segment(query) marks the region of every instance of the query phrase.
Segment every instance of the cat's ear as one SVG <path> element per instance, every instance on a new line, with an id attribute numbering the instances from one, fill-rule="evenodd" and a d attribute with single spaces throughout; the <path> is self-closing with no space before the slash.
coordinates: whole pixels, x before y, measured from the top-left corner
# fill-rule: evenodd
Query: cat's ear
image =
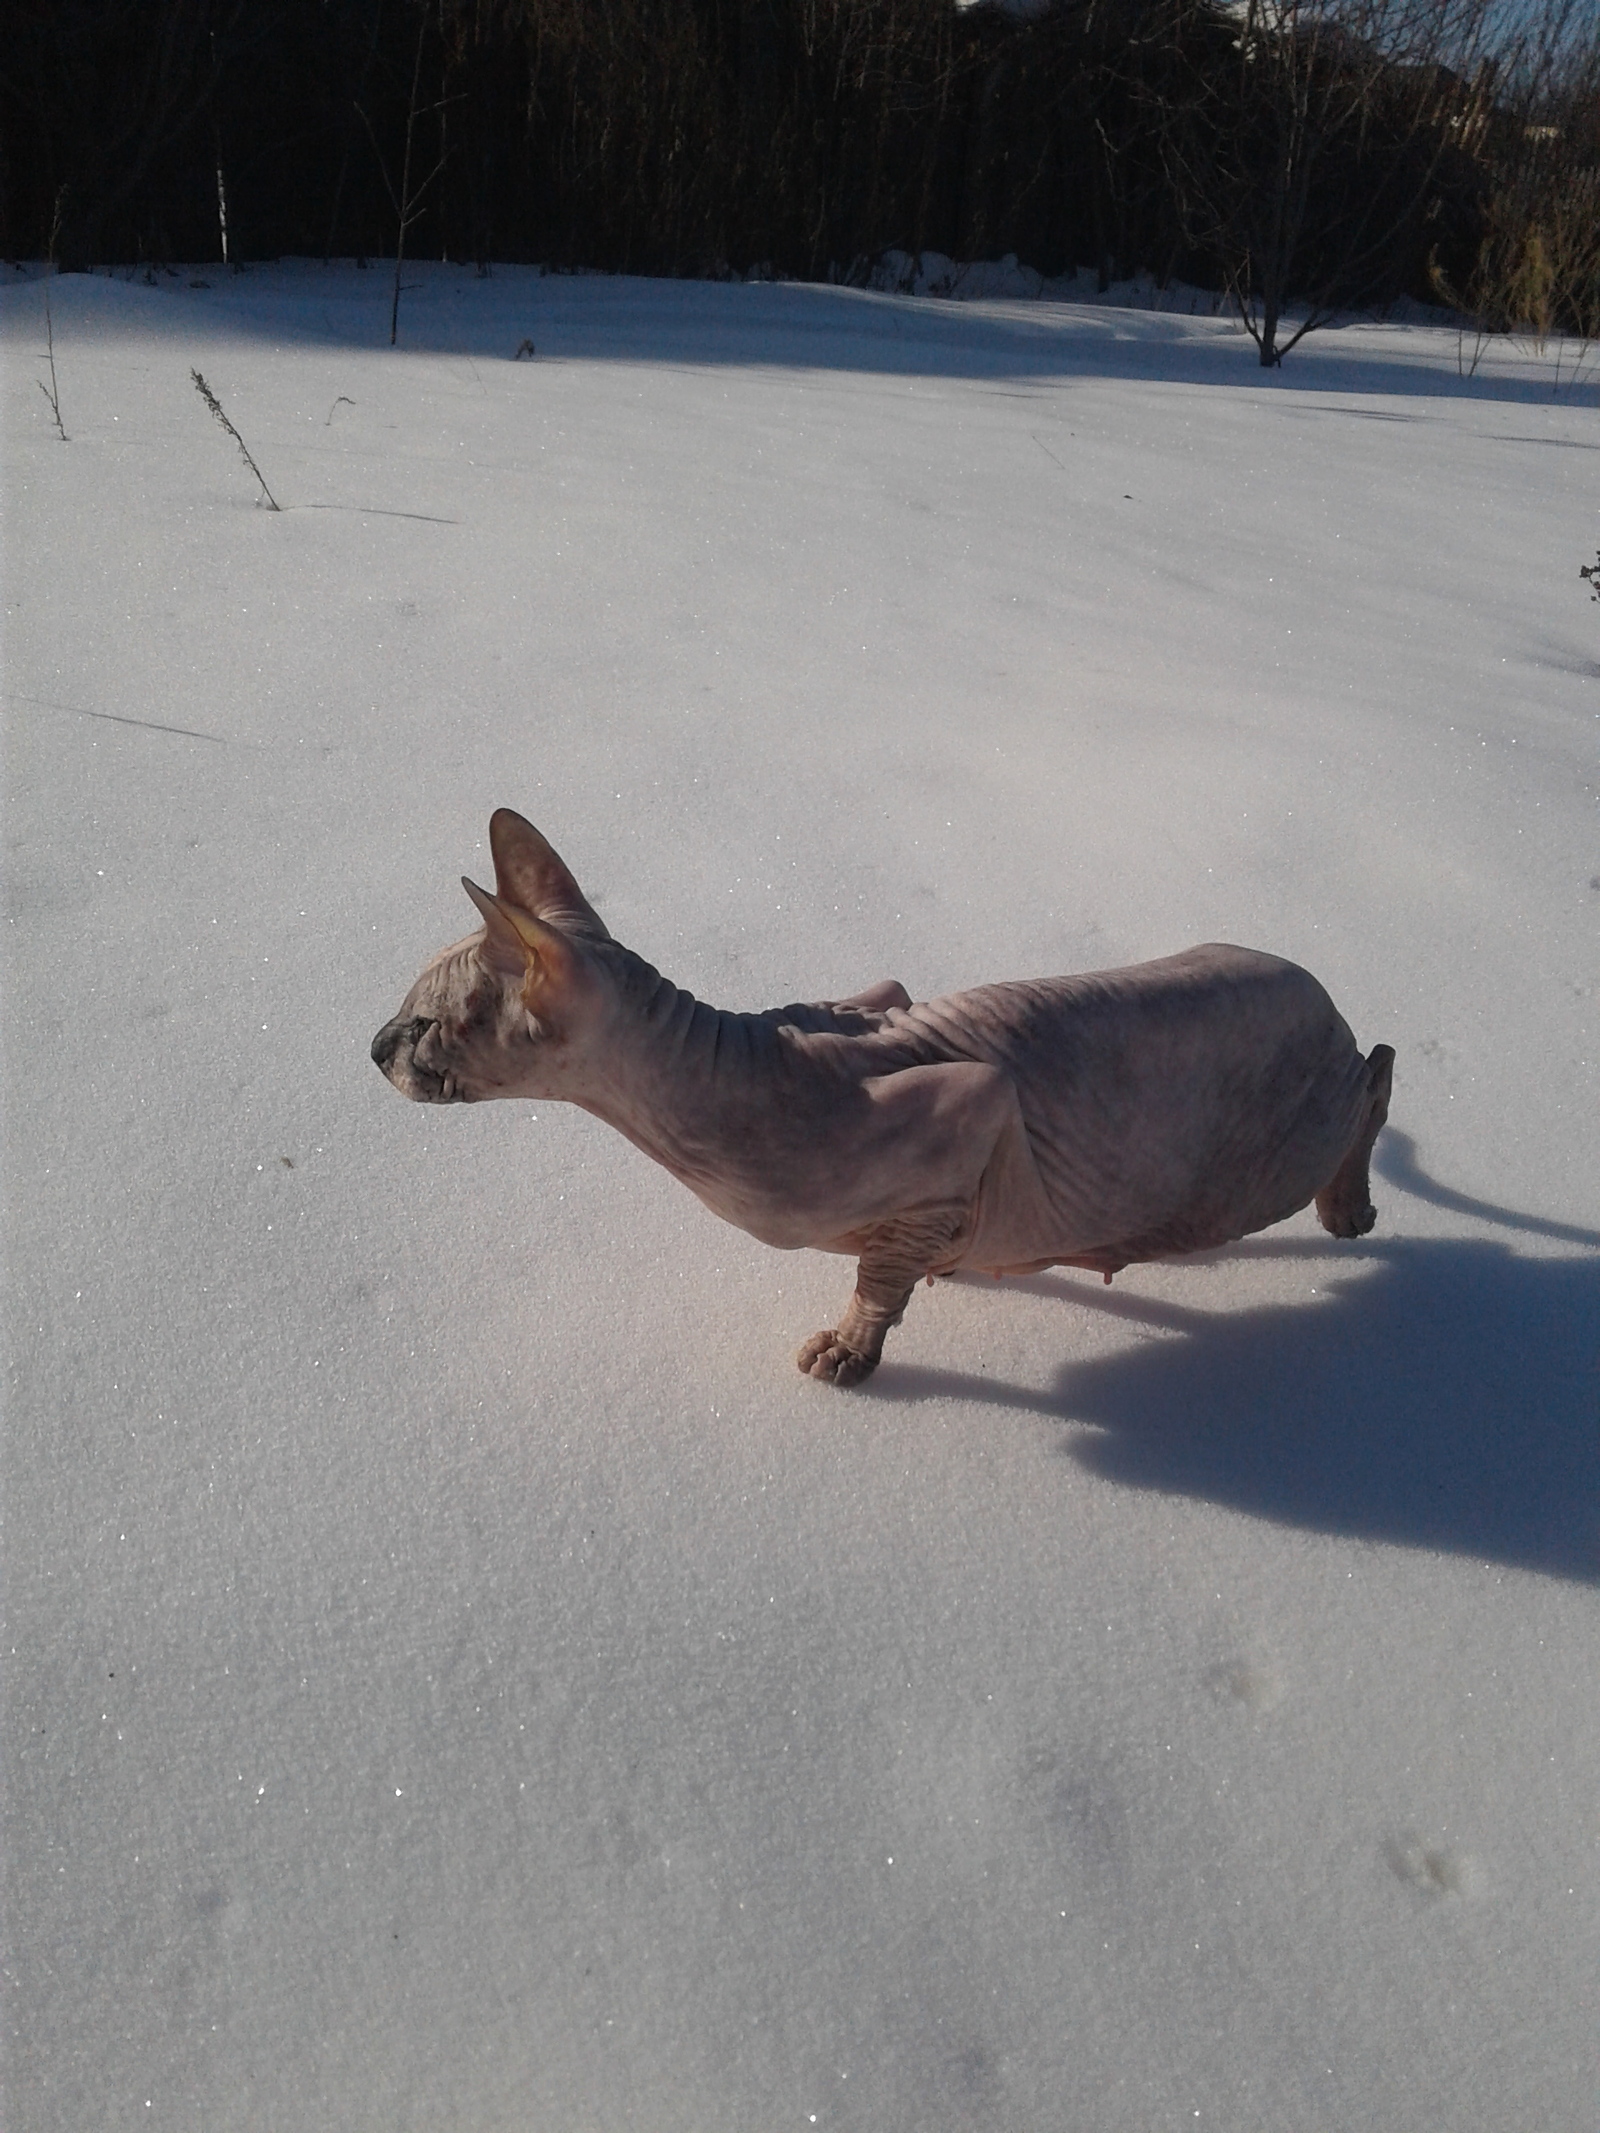
<path id="1" fill-rule="evenodd" d="M 493 896 L 463 876 L 462 884 L 485 921 L 485 940 L 481 952 L 496 970 L 507 976 L 520 978 L 531 1005 L 536 997 L 556 1000 L 571 989 L 575 974 L 575 951 L 557 930 L 504 898 Z"/>
<path id="2" fill-rule="evenodd" d="M 490 843 L 496 871 L 497 896 L 507 903 L 563 929 L 597 939 L 609 939 L 607 930 L 584 896 L 573 874 L 538 830 L 514 811 L 503 808 L 496 810 L 490 820 Z"/>

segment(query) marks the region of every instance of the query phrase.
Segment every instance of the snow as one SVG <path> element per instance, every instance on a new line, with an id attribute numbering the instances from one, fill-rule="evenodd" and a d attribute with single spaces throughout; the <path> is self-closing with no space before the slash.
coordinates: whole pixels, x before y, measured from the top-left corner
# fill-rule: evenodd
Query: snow
<path id="1" fill-rule="evenodd" d="M 383 272 L 293 264 L 50 285 L 64 445 L 44 403 L 42 284 L 4 292 L 7 1454 L 8 2123 L 23 2128 L 858 2128 L 1508 2128 L 1593 2133 L 1600 1928 L 1600 1095 L 1596 1045 L 1600 619 L 1576 573 L 1600 545 L 1594 390 L 1553 389 L 1554 355 L 1498 346 L 1470 379 L 1445 328 L 1364 323 L 1310 338 L 1272 375 L 1227 320 L 1110 306 L 417 268 L 392 352 Z M 1306 962 L 1368 1045 L 1399 1051 L 1370 1239 L 1335 1245 L 1310 1216 L 1196 1262 L 920 1292 L 869 1386 L 845 1395 L 800 1379 L 792 1351 L 843 1302 L 845 1262 L 760 1248 L 586 1115 L 544 1103 L 434 1111 L 401 1103 L 366 1054 L 428 955 L 473 924 L 457 876 L 487 877 L 487 816 L 505 803 L 551 836 L 618 937 L 718 1004 L 751 1008 L 899 977 L 915 995 L 1238 939 Z M 192 388 L 203 371 L 285 508 L 274 515 Z"/>

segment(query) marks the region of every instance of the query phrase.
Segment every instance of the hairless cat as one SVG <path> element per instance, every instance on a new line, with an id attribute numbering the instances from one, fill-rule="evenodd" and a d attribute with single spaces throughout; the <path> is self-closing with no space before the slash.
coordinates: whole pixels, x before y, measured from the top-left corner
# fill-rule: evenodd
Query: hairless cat
<path id="1" fill-rule="evenodd" d="M 490 820 L 496 894 L 464 882 L 484 925 L 434 958 L 371 1046 L 374 1060 L 402 1095 L 434 1103 L 517 1097 L 569 1100 L 613 1125 L 725 1219 L 776 1248 L 816 1247 L 858 1259 L 856 1289 L 837 1327 L 815 1332 L 798 1352 L 801 1371 L 844 1387 L 871 1373 L 918 1280 L 964 1267 L 1014 1275 L 1063 1264 L 1111 1275 L 1133 1262 L 1217 1246 L 1275 1223 L 1314 1201 L 1325 1230 L 1348 1239 L 1371 1229 L 1368 1156 L 1387 1113 L 1394 1051 L 1383 1044 L 1364 1057 L 1321 985 L 1299 966 L 1265 953 L 1215 943 L 1123 969 L 978 987 L 920 1004 L 890 980 L 843 1000 L 739 1014 L 706 1006 L 613 939 L 550 844 L 521 816 L 502 808 Z"/>

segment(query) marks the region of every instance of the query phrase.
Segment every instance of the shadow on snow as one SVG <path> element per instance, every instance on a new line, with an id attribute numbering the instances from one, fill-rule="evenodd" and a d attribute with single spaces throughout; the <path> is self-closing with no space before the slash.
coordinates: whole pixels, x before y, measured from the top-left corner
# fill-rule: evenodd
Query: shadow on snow
<path id="1" fill-rule="evenodd" d="M 1475 1239 L 1242 1243 L 1227 1258 L 1300 1259 L 1329 1271 L 1325 1291 L 1310 1302 L 1217 1313 L 1118 1295 L 1083 1277 L 1037 1276 L 1020 1285 L 1157 1335 L 1115 1355 L 1063 1367 L 1047 1391 L 887 1362 L 864 1393 L 891 1402 L 939 1395 L 1037 1413 L 1071 1426 L 1059 1449 L 1094 1473 L 1130 1486 L 1186 1495 L 1311 1530 L 1470 1556 L 1600 1584 L 1600 1256 L 1521 1258 L 1497 1239 Z M 1394 1133 L 1380 1169 L 1395 1183 L 1438 1205 L 1565 1242 L 1600 1247 L 1600 1232 L 1543 1222 L 1458 1195 L 1420 1172 L 1408 1137 Z"/>
<path id="2" fill-rule="evenodd" d="M 1228 318 L 1083 303 L 1024 300 L 968 302 L 890 295 L 820 284 L 741 284 L 600 275 L 541 275 L 536 268 L 504 267 L 483 280 L 464 267 L 422 263 L 408 269 L 396 362 L 418 353 L 511 363 L 525 338 L 538 350 L 526 373 L 566 360 L 717 370 L 727 366 L 1008 382 L 1034 391 L 1094 379 L 1354 395 L 1587 406 L 1594 400 L 1596 373 L 1556 394 L 1548 376 L 1458 375 L 1456 335 L 1447 327 L 1395 329 L 1394 355 L 1353 350 L 1337 328 L 1308 337 L 1278 370 L 1262 370 L 1249 337 Z M 117 275 L 68 276 L 53 283 L 57 330 L 151 330 L 193 340 L 195 333 L 325 348 L 387 349 L 392 283 L 380 262 L 364 273 L 347 263 L 288 261 L 231 274 L 217 267 L 162 277 L 152 289 Z M 15 327 L 43 307 L 36 283 L 28 279 L 0 288 Z M 1566 447 L 1568 440 L 1509 433 L 1501 442 Z M 1429 420 L 1423 409 L 1384 420 Z"/>

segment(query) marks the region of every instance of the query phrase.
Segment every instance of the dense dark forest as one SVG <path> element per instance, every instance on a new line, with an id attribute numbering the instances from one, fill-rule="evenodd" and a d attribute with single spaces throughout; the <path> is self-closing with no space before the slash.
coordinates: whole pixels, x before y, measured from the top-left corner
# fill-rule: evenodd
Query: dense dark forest
<path id="1" fill-rule="evenodd" d="M 1440 296 L 1499 324 L 1543 308 L 1545 325 L 1592 326 L 1600 295 L 1600 34 L 1569 0 L 1497 16 L 1492 0 L 1048 0 L 1030 7 L 929 0 L 0 0 L 4 134 L 0 154 L 0 250 L 75 267 L 298 255 L 392 257 L 402 222 L 408 255 L 697 275 L 766 269 L 803 278 L 858 277 L 889 246 L 974 259 L 1013 252 L 1047 274 L 1090 264 L 1105 282 L 1140 269 L 1229 291 L 1271 320 L 1284 300 L 1323 306 Z"/>

